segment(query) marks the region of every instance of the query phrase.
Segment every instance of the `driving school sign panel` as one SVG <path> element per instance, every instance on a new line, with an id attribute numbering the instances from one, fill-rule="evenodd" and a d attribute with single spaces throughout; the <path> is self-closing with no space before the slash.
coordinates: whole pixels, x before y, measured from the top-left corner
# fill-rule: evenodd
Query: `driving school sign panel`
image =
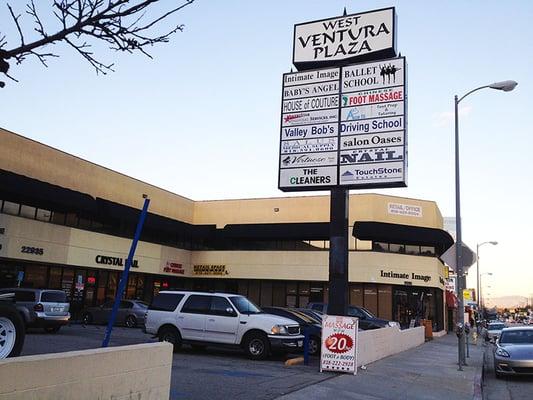
<path id="1" fill-rule="evenodd" d="M 344 372 L 356 374 L 357 370 L 358 336 L 358 319 L 353 317 L 324 315 L 322 322 L 322 344 L 321 351 L 320 372 L 325 371 L 329 371 Z"/>
<path id="2" fill-rule="evenodd" d="M 279 188 L 284 191 L 325 190 L 340 186 L 348 189 L 402 187 L 407 184 L 407 139 L 406 122 L 407 118 L 406 67 L 405 57 L 394 58 L 339 67 L 284 74 L 281 117 L 279 172 Z"/>

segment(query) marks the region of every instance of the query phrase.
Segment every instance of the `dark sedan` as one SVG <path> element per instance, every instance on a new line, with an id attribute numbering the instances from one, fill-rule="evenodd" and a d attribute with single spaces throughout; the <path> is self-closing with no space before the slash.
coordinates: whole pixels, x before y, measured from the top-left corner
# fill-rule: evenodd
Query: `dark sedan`
<path id="1" fill-rule="evenodd" d="M 370 311 L 363 307 L 348 305 L 347 308 L 347 315 L 353 317 L 357 317 L 359 320 L 359 328 L 363 330 L 377 329 L 389 326 L 392 327 L 396 326 L 396 327 L 400 328 L 398 322 L 381 319 L 373 315 Z M 307 308 L 325 313 L 327 313 L 327 303 L 309 303 Z"/>
<path id="2" fill-rule="evenodd" d="M 272 314 L 292 319 L 300 325 L 300 332 L 304 333 L 307 329 L 307 333 L 309 336 L 309 355 L 317 355 L 320 353 L 321 345 L 321 324 L 315 319 L 296 309 L 277 307 L 262 307 L 262 311 L 269 314 Z"/>
<path id="3" fill-rule="evenodd" d="M 121 300 L 117 314 L 116 320 L 116 324 L 121 324 L 132 328 L 144 324 L 145 316 L 148 306 L 146 303 L 136 300 Z M 114 301 L 110 301 L 100 306 L 87 308 L 82 313 L 82 322 L 85 324 L 104 324 L 108 323 L 111 313 Z"/>

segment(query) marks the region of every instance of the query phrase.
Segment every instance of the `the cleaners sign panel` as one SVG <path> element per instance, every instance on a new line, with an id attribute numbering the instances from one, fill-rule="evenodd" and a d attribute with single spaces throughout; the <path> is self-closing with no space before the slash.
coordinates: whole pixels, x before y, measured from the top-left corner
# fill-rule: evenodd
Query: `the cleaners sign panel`
<path id="1" fill-rule="evenodd" d="M 293 63 L 298 70 L 337 65 L 341 62 L 345 62 L 353 60 L 364 61 L 372 59 L 391 58 L 396 56 L 395 19 L 395 10 L 393 7 L 368 12 L 304 23 L 295 25 L 294 34 Z"/>
<path id="2" fill-rule="evenodd" d="M 281 115 L 279 174 L 279 188 L 284 191 L 326 190 L 339 186 L 352 189 L 398 187 L 406 186 L 407 177 L 406 90 L 406 58 L 400 57 L 379 61 L 362 63 L 339 67 L 284 74 Z"/>
<path id="3" fill-rule="evenodd" d="M 358 319 L 353 317 L 324 315 L 322 322 L 322 343 L 321 354 L 320 371 L 330 371 L 351 373 L 356 374 L 357 370 L 358 328 Z"/>

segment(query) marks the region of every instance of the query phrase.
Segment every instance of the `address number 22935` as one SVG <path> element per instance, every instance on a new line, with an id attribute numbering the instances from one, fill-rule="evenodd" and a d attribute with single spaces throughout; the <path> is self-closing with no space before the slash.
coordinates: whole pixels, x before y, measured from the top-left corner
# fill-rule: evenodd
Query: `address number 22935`
<path id="1" fill-rule="evenodd" d="M 21 253 L 32 254 L 38 255 L 42 255 L 44 254 L 44 250 L 45 249 L 41 248 L 26 246 L 21 246 Z"/>

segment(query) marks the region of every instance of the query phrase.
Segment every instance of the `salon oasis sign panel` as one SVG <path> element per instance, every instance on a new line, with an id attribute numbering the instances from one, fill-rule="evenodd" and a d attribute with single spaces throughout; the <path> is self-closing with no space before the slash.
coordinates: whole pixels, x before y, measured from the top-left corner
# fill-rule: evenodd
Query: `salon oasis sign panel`
<path id="1" fill-rule="evenodd" d="M 407 186 L 407 122 L 406 66 L 405 57 L 399 57 L 344 66 L 283 74 L 279 171 L 279 188 L 284 191 L 325 190 L 340 186 L 349 189 L 398 187 Z"/>

